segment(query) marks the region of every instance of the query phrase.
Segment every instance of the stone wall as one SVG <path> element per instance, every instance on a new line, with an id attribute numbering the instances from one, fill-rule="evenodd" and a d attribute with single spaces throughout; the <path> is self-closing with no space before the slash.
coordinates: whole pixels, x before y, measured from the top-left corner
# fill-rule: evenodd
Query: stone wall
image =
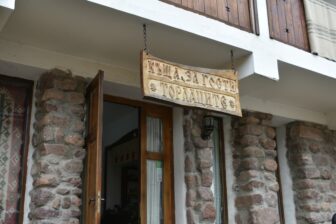
<path id="1" fill-rule="evenodd" d="M 233 133 L 233 162 L 235 181 L 234 188 L 236 192 L 235 204 L 237 211 L 236 216 L 236 223 L 241 224 L 272 224 L 279 223 L 278 197 L 279 185 L 277 181 L 276 174 L 278 166 L 275 158 L 277 154 L 275 137 L 276 135 L 275 129 L 271 125 L 272 115 L 259 113 L 245 112 L 242 118 L 235 118 L 232 123 Z"/>
<path id="2" fill-rule="evenodd" d="M 187 219 L 187 224 L 206 224 L 214 223 L 216 216 L 216 210 L 214 204 L 214 196 L 211 189 L 213 178 L 213 174 L 211 170 L 213 163 L 213 156 L 212 154 L 213 144 L 212 140 L 206 141 L 201 138 L 201 133 L 202 119 L 205 114 L 205 112 L 201 110 L 185 110 L 184 120 L 185 156 L 185 182 L 187 190 L 186 195 Z"/>
<path id="3" fill-rule="evenodd" d="M 81 173 L 83 169 L 83 160 L 85 156 L 83 132 L 85 127 L 83 120 L 84 116 L 84 106 L 85 100 L 84 96 L 86 83 L 82 78 L 74 77 L 70 74 L 59 70 L 53 70 L 43 75 L 42 75 L 38 82 L 36 93 L 36 122 L 34 126 L 33 144 L 34 148 L 32 173 L 33 181 L 33 189 L 30 193 L 31 199 L 29 217 L 31 224 L 74 224 L 79 223 L 81 201 L 82 185 Z"/>
<path id="4" fill-rule="evenodd" d="M 336 212 L 336 175 L 334 171 L 336 170 L 336 132 L 328 130 L 326 127 L 309 123 L 297 122 L 287 125 L 287 146 L 288 150 L 287 155 L 292 176 L 293 182 L 294 197 L 296 210 L 296 218 L 298 224 L 319 223 L 331 223 L 332 213 Z"/>

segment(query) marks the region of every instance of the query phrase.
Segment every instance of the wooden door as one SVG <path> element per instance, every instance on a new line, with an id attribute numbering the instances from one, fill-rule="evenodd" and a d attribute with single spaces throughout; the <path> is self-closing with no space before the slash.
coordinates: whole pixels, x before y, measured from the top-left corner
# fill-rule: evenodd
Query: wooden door
<path id="1" fill-rule="evenodd" d="M 84 224 L 100 224 L 101 214 L 101 181 L 102 176 L 101 172 L 102 133 L 103 99 L 103 71 L 99 71 L 97 75 L 88 86 L 86 96 L 88 112 L 87 117 L 88 127 L 86 140 L 87 150 L 86 165 L 84 194 L 83 203 L 83 218 Z"/>
<path id="2" fill-rule="evenodd" d="M 140 168 L 141 166 L 140 214 L 141 224 L 158 224 L 162 223 L 167 224 L 172 224 L 175 222 L 174 209 L 173 162 L 172 137 L 172 112 L 171 108 L 154 105 L 147 105 L 141 108 L 141 160 Z M 160 192 L 161 197 L 154 197 L 155 192 L 148 187 L 153 179 L 161 179 L 161 194 Z M 154 213 L 152 210 L 156 207 L 156 211 L 160 210 L 158 216 L 160 216 L 160 221 L 147 216 Z M 153 137 L 150 130 L 157 131 Z M 154 200 L 161 198 L 160 202 Z M 153 125 L 153 120 L 158 125 Z M 156 176 L 161 172 L 160 177 Z M 158 128 L 161 130 L 152 130 Z M 154 170 L 150 170 L 152 169 L 154 164 Z M 159 168 L 160 172 L 156 172 Z M 156 142 L 154 145 L 152 141 Z M 153 171 L 155 174 L 153 177 Z"/>

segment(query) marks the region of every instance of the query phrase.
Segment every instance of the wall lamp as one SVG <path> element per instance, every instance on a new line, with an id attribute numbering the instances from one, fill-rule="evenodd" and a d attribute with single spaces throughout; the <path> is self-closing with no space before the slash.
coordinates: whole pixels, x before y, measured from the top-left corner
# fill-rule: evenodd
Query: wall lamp
<path id="1" fill-rule="evenodd" d="M 203 117 L 202 123 L 201 136 L 203 140 L 209 140 L 212 133 L 214 129 L 214 117 L 207 115 Z"/>

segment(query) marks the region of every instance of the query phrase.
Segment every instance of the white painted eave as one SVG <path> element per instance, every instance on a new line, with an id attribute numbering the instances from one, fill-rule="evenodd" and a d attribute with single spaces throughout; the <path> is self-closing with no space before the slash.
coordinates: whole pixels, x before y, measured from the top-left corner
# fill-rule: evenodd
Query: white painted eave
<path id="1" fill-rule="evenodd" d="M 238 48 L 251 52 L 253 56 L 253 66 L 254 72 L 241 77 L 241 79 L 253 74 L 258 74 L 275 80 L 279 80 L 278 62 L 283 62 L 332 78 L 336 78 L 336 63 L 291 46 L 269 38 L 266 0 L 257 0 L 259 21 L 260 35 L 258 36 L 254 34 L 243 31 L 216 20 L 170 5 L 158 0 L 147 0 L 143 1 L 125 0 L 86 0 L 88 1 L 118 10 L 130 14 L 150 20 L 178 29 L 185 31 Z"/>
<path id="2" fill-rule="evenodd" d="M 15 6 L 15 0 L 0 0 L 0 6 L 6 8 L 13 10 L 14 10 Z"/>

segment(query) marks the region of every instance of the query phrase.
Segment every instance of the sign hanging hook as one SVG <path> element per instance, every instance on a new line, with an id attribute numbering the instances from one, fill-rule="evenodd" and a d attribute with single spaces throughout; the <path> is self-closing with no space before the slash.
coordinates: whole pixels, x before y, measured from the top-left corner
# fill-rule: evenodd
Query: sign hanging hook
<path id="1" fill-rule="evenodd" d="M 235 70 L 234 57 L 234 53 L 232 49 L 231 49 L 230 53 L 231 57 L 231 69 L 234 70 Z"/>
<path id="2" fill-rule="evenodd" d="M 147 25 L 145 24 L 143 24 L 143 31 L 144 45 L 144 50 L 148 55 L 149 51 L 147 44 Z"/>

